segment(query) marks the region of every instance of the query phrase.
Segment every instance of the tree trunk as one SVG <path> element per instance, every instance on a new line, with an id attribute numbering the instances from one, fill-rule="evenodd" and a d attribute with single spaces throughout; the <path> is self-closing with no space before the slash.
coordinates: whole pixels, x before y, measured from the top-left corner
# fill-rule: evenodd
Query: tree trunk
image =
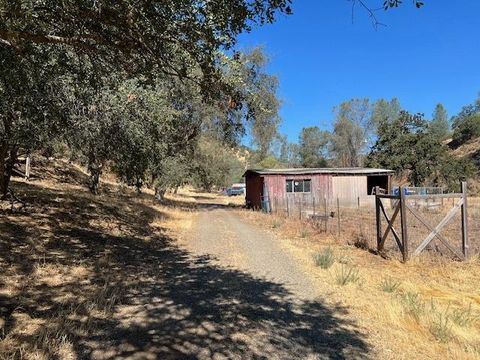
<path id="1" fill-rule="evenodd" d="M 138 194 L 141 194 L 141 188 L 143 185 L 143 180 L 139 178 L 137 178 L 135 184 L 136 190 Z"/>
<path id="2" fill-rule="evenodd" d="M 99 163 L 96 160 L 95 156 L 91 156 L 90 159 L 88 166 L 88 169 L 90 173 L 89 182 L 88 187 L 89 185 L 89 189 L 93 194 L 98 195 L 99 187 L 99 181 L 103 166 Z"/>
<path id="3" fill-rule="evenodd" d="M 155 189 L 155 199 L 161 202 L 165 201 L 164 200 L 164 196 L 166 191 L 163 189 L 161 189 L 157 187 Z"/>
<path id="4" fill-rule="evenodd" d="M 6 181 L 6 165 L 7 161 L 8 147 L 6 144 L 2 144 L 0 148 L 0 193 L 2 200 L 7 194 L 8 188 Z"/>
<path id="5" fill-rule="evenodd" d="M 3 160 L 3 163 L 0 169 L 3 169 L 3 174 L 2 179 L 0 187 L 3 199 L 7 196 L 11 177 L 17 158 L 18 152 L 18 148 L 19 147 L 15 146 L 8 151 L 8 148 L 5 144 L 5 150 L 2 145 L 1 156 Z M 8 157 L 4 156 L 8 153 Z"/>

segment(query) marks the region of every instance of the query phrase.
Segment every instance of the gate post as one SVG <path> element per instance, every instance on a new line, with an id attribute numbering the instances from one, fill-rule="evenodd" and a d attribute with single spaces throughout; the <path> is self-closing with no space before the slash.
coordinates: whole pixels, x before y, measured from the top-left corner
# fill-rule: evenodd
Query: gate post
<path id="1" fill-rule="evenodd" d="M 378 195 L 379 189 L 378 185 L 375 188 L 375 198 L 376 216 L 376 220 L 377 240 L 377 250 L 381 252 L 380 246 L 382 234 L 381 236 L 382 227 L 381 224 L 380 203 L 379 203 L 381 200 Z"/>
<path id="2" fill-rule="evenodd" d="M 463 201 L 461 209 L 462 227 L 462 249 L 465 260 L 468 256 L 469 245 L 468 232 L 468 215 L 467 196 L 468 198 L 467 189 L 467 184 L 464 180 L 461 184 L 462 197 Z"/>
<path id="3" fill-rule="evenodd" d="M 400 192 L 400 197 L 399 202 L 400 200 L 401 223 L 402 240 L 403 244 L 403 251 L 402 253 L 403 257 L 403 261 L 406 262 L 407 261 L 409 256 L 408 251 L 408 238 L 407 227 L 406 204 L 406 200 L 404 190 L 405 190 L 404 186 L 399 188 Z"/>

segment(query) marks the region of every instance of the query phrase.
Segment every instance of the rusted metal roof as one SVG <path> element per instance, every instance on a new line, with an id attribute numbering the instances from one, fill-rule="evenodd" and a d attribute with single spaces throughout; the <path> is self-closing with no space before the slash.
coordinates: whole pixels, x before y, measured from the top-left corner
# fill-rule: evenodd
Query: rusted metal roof
<path id="1" fill-rule="evenodd" d="M 245 172 L 244 176 L 250 173 L 261 175 L 292 175 L 315 174 L 324 174 L 345 176 L 352 175 L 394 175 L 394 170 L 371 168 L 291 168 L 289 169 L 250 169 Z"/>

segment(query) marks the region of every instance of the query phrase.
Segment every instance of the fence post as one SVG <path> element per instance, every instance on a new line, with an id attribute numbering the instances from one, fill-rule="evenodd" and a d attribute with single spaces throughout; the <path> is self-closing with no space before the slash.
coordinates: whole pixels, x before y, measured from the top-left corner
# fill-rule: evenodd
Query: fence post
<path id="1" fill-rule="evenodd" d="M 25 176 L 25 180 L 29 180 L 30 178 L 31 162 L 31 158 L 30 153 L 28 153 L 26 159 Z"/>
<path id="2" fill-rule="evenodd" d="M 376 220 L 377 240 L 377 250 L 381 252 L 380 246 L 381 240 L 382 234 L 381 236 L 382 229 L 381 224 L 380 203 L 378 203 L 382 200 L 379 198 L 379 186 L 375 186 L 375 198 L 376 216 Z"/>
<path id="3" fill-rule="evenodd" d="M 399 187 L 400 193 L 400 204 L 401 220 L 401 228 L 402 236 L 403 250 L 402 254 L 403 256 L 403 260 L 405 263 L 408 259 L 408 241 L 407 226 L 406 207 L 406 203 L 404 187 Z"/>
<path id="4" fill-rule="evenodd" d="M 468 207 L 467 200 L 468 196 L 467 189 L 467 184 L 464 180 L 461 184 L 461 187 L 463 203 L 461 208 L 462 224 L 462 249 L 465 259 L 467 259 L 468 255 L 469 246 L 468 231 Z"/>
<path id="5" fill-rule="evenodd" d="M 312 197 L 313 213 L 313 221 L 315 221 L 315 196 Z"/>
<path id="6" fill-rule="evenodd" d="M 302 220 L 302 207 L 303 203 L 302 205 L 303 201 L 302 196 L 300 196 L 299 199 L 299 219 Z"/>
<path id="7" fill-rule="evenodd" d="M 337 196 L 337 225 L 338 229 L 337 234 L 338 232 L 338 238 L 340 238 L 340 228 L 341 230 L 340 224 L 341 226 L 340 221 L 341 223 L 340 216 L 340 210 L 339 199 Z"/>
<path id="8" fill-rule="evenodd" d="M 325 210 L 324 214 L 325 224 L 325 233 L 327 233 L 328 229 L 328 218 L 327 201 L 326 196 L 324 196 L 324 204 Z"/>

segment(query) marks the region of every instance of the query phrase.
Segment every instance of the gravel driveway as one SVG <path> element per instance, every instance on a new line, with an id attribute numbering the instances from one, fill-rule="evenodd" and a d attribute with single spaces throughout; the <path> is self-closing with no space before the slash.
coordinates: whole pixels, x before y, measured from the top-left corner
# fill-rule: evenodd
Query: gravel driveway
<path id="1" fill-rule="evenodd" d="M 224 284 L 225 288 L 218 289 L 223 295 L 218 301 L 232 304 L 229 308 L 235 315 L 231 324 L 222 328 L 223 324 L 216 324 L 219 328 L 219 332 L 226 336 L 221 347 L 228 345 L 228 351 L 224 349 L 216 353 L 209 344 L 207 353 L 202 357 L 202 348 L 198 348 L 195 358 L 282 359 L 335 359 L 368 358 L 368 348 L 356 326 L 348 316 L 348 310 L 338 306 L 332 308 L 324 304 L 313 286 L 311 278 L 280 245 L 274 235 L 244 221 L 228 208 L 217 206 L 208 206 L 201 211 L 189 237 L 187 246 L 190 252 L 196 256 L 208 257 L 210 264 L 247 276 L 249 280 Z M 229 327 L 235 323 L 235 332 Z"/>
<path id="2" fill-rule="evenodd" d="M 130 257 L 123 257 L 124 269 L 135 271 L 136 287 L 125 288 L 123 305 L 118 307 L 111 321 L 111 331 L 102 339 L 94 339 L 84 346 L 93 350 L 87 358 L 102 359 L 352 359 L 372 357 L 366 336 L 349 315 L 348 309 L 340 305 L 332 305 L 316 295 L 311 279 L 281 247 L 274 236 L 239 219 L 229 208 L 212 205 L 203 205 L 189 234 L 180 241 L 165 239 L 133 252 L 129 250 Z"/>
<path id="3" fill-rule="evenodd" d="M 190 242 L 191 246 L 190 250 L 199 255 L 210 255 L 216 258 L 218 264 L 229 266 L 245 271 L 259 278 L 281 284 L 297 298 L 311 300 L 315 299 L 315 292 L 309 274 L 302 271 L 292 258 L 281 248 L 279 243 L 272 234 L 262 231 L 239 218 L 230 210 L 215 207 L 201 212 Z"/>

